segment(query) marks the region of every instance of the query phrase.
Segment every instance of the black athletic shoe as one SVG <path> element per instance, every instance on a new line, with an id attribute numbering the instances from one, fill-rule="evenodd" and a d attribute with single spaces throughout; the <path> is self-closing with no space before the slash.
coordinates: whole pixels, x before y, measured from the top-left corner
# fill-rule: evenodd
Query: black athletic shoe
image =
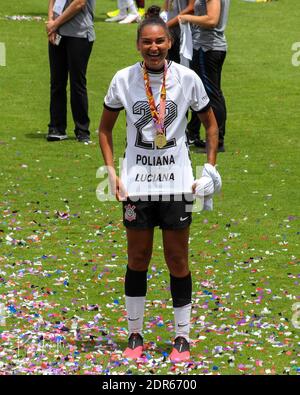
<path id="1" fill-rule="evenodd" d="M 83 143 L 89 143 L 91 142 L 89 134 L 81 132 L 77 132 L 75 133 L 76 135 L 77 141 Z"/>
<path id="2" fill-rule="evenodd" d="M 206 148 L 206 143 L 205 141 L 200 139 L 201 138 L 196 138 L 194 142 L 195 147 L 202 148 Z"/>
<path id="3" fill-rule="evenodd" d="M 197 136 L 197 134 L 192 131 L 188 129 L 186 129 L 186 133 L 188 145 L 193 145 L 195 141 L 195 139 L 198 137 L 199 139 L 199 136 Z"/>
<path id="4" fill-rule="evenodd" d="M 224 143 L 222 140 L 220 143 L 219 141 L 218 148 L 218 152 L 225 152 L 225 148 Z"/>
<path id="5" fill-rule="evenodd" d="M 61 132 L 53 130 L 49 130 L 47 137 L 47 141 L 60 141 L 64 140 L 68 138 L 67 134 L 65 132 Z"/>
<path id="6" fill-rule="evenodd" d="M 206 148 L 206 144 L 205 141 L 201 140 L 200 137 L 199 132 L 195 132 L 191 130 L 187 129 L 186 130 L 187 140 L 189 145 L 194 145 L 195 147 L 202 148 Z"/>
<path id="7" fill-rule="evenodd" d="M 136 359 L 140 358 L 143 352 L 143 340 L 142 336 L 138 333 L 132 333 L 128 341 L 128 346 L 123 353 L 123 357 L 127 358 L 128 359 Z"/>

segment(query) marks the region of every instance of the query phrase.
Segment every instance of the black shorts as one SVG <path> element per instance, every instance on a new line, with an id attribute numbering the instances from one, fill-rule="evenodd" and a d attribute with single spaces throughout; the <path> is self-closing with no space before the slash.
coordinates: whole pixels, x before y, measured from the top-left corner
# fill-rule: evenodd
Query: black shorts
<path id="1" fill-rule="evenodd" d="M 169 230 L 176 229 L 182 229 L 190 225 L 192 221 L 192 217 L 193 195 L 173 195 L 167 197 L 167 202 L 165 196 L 155 196 L 137 199 L 129 198 L 123 203 L 123 222 L 126 228 L 146 229 L 153 228 L 158 225 L 161 229 Z"/>

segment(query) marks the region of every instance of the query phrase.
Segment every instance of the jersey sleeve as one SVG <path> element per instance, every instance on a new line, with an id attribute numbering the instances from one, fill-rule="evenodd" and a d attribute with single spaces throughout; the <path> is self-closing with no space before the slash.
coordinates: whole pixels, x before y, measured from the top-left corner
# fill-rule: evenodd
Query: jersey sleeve
<path id="1" fill-rule="evenodd" d="M 123 109 L 124 107 L 120 97 L 119 89 L 118 76 L 118 72 L 113 78 L 111 82 L 106 95 L 104 99 L 104 107 L 109 110 L 112 111 L 119 111 Z"/>
<path id="2" fill-rule="evenodd" d="M 196 74 L 197 73 L 193 73 L 193 79 L 191 92 L 190 103 L 190 107 L 196 112 L 203 112 L 207 110 L 210 105 L 209 103 L 210 101 L 203 84 L 201 80 Z"/>

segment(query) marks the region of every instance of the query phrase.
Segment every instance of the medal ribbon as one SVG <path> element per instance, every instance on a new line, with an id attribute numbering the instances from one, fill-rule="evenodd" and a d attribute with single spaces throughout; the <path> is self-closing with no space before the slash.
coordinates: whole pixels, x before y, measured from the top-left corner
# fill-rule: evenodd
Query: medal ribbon
<path id="1" fill-rule="evenodd" d="M 148 73 L 146 67 L 144 62 L 143 64 L 143 72 L 145 87 L 146 95 L 148 100 L 151 113 L 157 135 L 164 134 L 164 124 L 166 104 L 166 81 L 167 67 L 167 63 L 165 60 L 163 79 L 160 94 L 160 101 L 159 114 L 156 109 L 155 102 L 151 86 L 150 85 L 150 81 Z"/>

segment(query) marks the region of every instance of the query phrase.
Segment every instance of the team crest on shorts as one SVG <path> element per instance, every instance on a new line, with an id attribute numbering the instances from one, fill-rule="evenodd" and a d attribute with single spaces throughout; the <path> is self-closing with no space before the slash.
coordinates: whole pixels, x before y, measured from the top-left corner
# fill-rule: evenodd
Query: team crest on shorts
<path id="1" fill-rule="evenodd" d="M 125 219 L 130 222 L 135 220 L 136 218 L 136 214 L 135 210 L 136 206 L 129 204 L 125 206 Z"/>

